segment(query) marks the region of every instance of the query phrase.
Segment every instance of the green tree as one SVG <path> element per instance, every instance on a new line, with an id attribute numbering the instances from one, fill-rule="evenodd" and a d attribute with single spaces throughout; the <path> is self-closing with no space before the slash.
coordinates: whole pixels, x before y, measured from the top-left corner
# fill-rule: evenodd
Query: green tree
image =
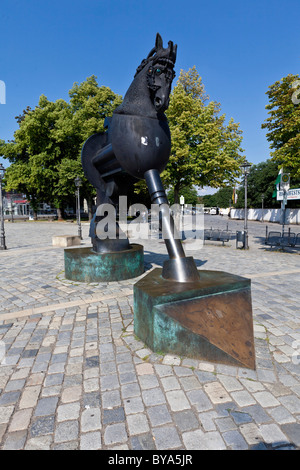
<path id="1" fill-rule="evenodd" d="M 240 173 L 240 165 L 244 158 L 241 153 L 242 132 L 236 122 L 231 118 L 226 126 L 226 116 L 220 114 L 220 104 L 213 101 L 208 101 L 208 97 L 205 93 L 204 86 L 195 66 L 187 72 L 181 71 L 180 76 L 170 98 L 170 103 L 167 113 L 172 139 L 172 145 L 170 159 L 165 171 L 163 172 L 162 177 L 166 185 L 174 187 L 174 196 L 175 202 L 179 202 L 179 198 L 182 187 L 191 187 L 192 185 L 218 187 L 227 186 L 235 182 Z"/>
<path id="2" fill-rule="evenodd" d="M 5 143 L 5 141 L 1 139 L 0 140 L 0 156 L 4 155 L 3 154 L 3 151 Z"/>
<path id="3" fill-rule="evenodd" d="M 69 92 L 70 100 L 70 104 L 72 115 L 72 124 L 74 132 L 79 139 L 79 145 L 78 158 L 76 164 L 80 169 L 77 168 L 77 175 L 82 174 L 81 156 L 81 149 L 83 144 L 87 138 L 96 133 L 104 131 L 104 121 L 105 117 L 112 116 L 114 109 L 120 105 L 122 101 L 122 97 L 116 94 L 108 87 L 98 85 L 96 76 L 93 75 L 80 84 L 75 82 Z M 80 192 L 87 200 L 89 209 L 90 219 L 92 214 L 92 199 L 96 192 L 93 186 L 82 176 L 82 187 Z M 74 182 L 74 171 L 72 171 L 73 162 L 66 162 L 61 170 L 61 176 L 64 180 L 68 179 L 72 174 L 72 179 L 71 183 Z"/>
<path id="4" fill-rule="evenodd" d="M 294 75 L 290 74 L 269 87 L 267 93 L 270 103 L 266 106 L 269 116 L 261 126 L 268 131 L 266 135 L 267 139 L 270 143 L 270 149 L 275 149 L 271 153 L 272 159 L 280 166 L 284 166 L 285 171 L 290 172 L 291 176 L 300 177 L 300 82 L 299 75 Z"/>
<path id="5" fill-rule="evenodd" d="M 215 199 L 215 194 L 210 194 L 202 196 L 200 200 L 204 207 L 217 207 L 216 198 Z"/>
<path id="6" fill-rule="evenodd" d="M 96 191 L 84 176 L 81 163 L 81 149 L 85 140 L 92 134 L 103 130 L 103 117 L 111 114 L 121 101 L 121 97 L 114 94 L 108 87 L 99 87 L 94 75 L 79 85 L 75 83 L 69 93 L 70 103 L 60 99 L 54 102 L 49 101 L 43 94 L 40 98 L 38 105 L 33 110 L 27 107 L 20 116 L 16 117 L 19 127 L 14 134 L 14 140 L 1 146 L 1 154 L 11 162 L 6 174 L 6 189 L 11 190 L 15 189 L 24 193 L 35 209 L 39 202 L 46 202 L 57 208 L 60 216 L 66 204 L 73 204 L 75 197 L 75 187 L 74 180 L 77 175 L 83 180 L 80 192 L 82 197 L 86 198 L 90 207 Z"/>
<path id="7" fill-rule="evenodd" d="M 231 206 L 233 206 L 233 187 L 229 186 L 223 188 L 221 188 L 215 193 L 211 195 L 207 195 L 203 196 L 203 203 L 205 207 L 212 207 L 227 208 Z"/>
<path id="8" fill-rule="evenodd" d="M 104 131 L 104 121 L 105 117 L 111 116 L 115 108 L 120 105 L 122 101 L 122 97 L 116 94 L 108 87 L 98 85 L 96 76 L 92 75 L 79 85 L 76 81 L 69 92 L 71 111 L 73 115 L 73 124 L 80 136 L 81 144 L 90 136 L 95 133 Z"/>
<path id="9" fill-rule="evenodd" d="M 276 197 L 273 197 L 273 193 L 275 189 L 275 182 L 278 175 L 278 164 L 270 158 L 269 160 L 260 163 L 251 167 L 250 172 L 247 178 L 247 205 L 251 208 L 262 208 L 262 194 L 264 197 L 264 208 L 273 208 L 280 207 L 280 201 L 276 201 Z M 242 185 L 238 192 L 238 199 L 235 207 L 244 208 L 244 196 L 245 188 L 243 179 Z"/>
<path id="10" fill-rule="evenodd" d="M 4 147 L 4 155 L 9 159 L 11 164 L 6 173 L 6 190 L 16 190 L 24 192 L 34 207 L 39 202 L 47 202 L 61 211 L 70 194 L 67 188 L 62 186 L 60 178 L 60 165 L 64 159 L 73 159 L 77 153 L 78 140 L 75 139 L 72 127 L 72 116 L 70 107 L 63 99 L 52 103 L 43 94 L 39 100 L 38 106 L 33 110 L 28 110 L 19 121 L 19 128 L 15 132 L 13 142 L 7 143 Z"/>
<path id="11" fill-rule="evenodd" d="M 39 203 L 44 202 L 42 198 L 36 189 L 36 185 L 31 177 L 31 170 L 28 164 L 24 162 L 17 162 L 14 164 L 9 166 L 6 171 L 4 180 L 5 190 L 10 191 L 16 190 L 21 193 L 25 194 L 27 199 L 30 203 L 31 207 L 33 211 L 34 217 L 36 220 Z"/>
<path id="12" fill-rule="evenodd" d="M 191 187 L 182 187 L 181 189 L 180 196 L 184 196 L 185 202 L 185 204 L 191 204 L 189 205 L 195 206 L 198 202 L 198 196 L 197 191 L 195 188 Z M 167 194 L 170 205 L 174 204 L 175 200 L 174 194 L 174 190 L 172 187 L 168 192 Z"/>
<path id="13" fill-rule="evenodd" d="M 227 208 L 233 205 L 233 198 L 232 200 L 233 194 L 233 187 L 229 186 L 222 188 L 220 188 L 214 196 L 215 196 L 215 201 L 216 201 L 215 205 L 220 208 Z"/>

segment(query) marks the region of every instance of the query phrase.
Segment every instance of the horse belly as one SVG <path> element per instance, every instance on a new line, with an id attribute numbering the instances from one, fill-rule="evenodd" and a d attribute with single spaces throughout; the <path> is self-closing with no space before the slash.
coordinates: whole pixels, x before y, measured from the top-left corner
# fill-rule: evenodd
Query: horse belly
<path id="1" fill-rule="evenodd" d="M 170 131 L 167 121 L 132 115 L 114 114 L 110 125 L 111 139 L 113 151 L 123 170 L 138 179 L 143 179 L 145 172 L 151 169 L 156 169 L 161 173 L 166 166 L 170 155 L 171 143 Z"/>

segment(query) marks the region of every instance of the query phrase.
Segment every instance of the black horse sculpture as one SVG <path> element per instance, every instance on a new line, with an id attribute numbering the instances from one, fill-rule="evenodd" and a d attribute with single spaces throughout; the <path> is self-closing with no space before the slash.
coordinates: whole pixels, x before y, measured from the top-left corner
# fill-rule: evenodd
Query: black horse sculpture
<path id="1" fill-rule="evenodd" d="M 166 279 L 175 279 L 183 282 L 200 279 L 193 259 L 185 257 L 181 242 L 175 228 L 173 220 L 169 213 L 168 201 L 160 178 L 160 174 L 166 166 L 169 158 L 171 146 L 171 138 L 167 119 L 164 112 L 168 107 L 172 81 L 175 75 L 174 68 L 176 58 L 177 46 L 170 40 L 167 48 L 164 48 L 161 36 L 157 33 L 155 46 L 139 66 L 121 105 L 115 110 L 112 117 L 105 120 L 106 132 L 93 135 L 85 143 L 82 150 L 82 163 L 85 175 L 97 190 L 97 207 L 109 203 L 117 207 L 119 196 L 127 193 L 126 188 L 140 179 L 145 179 L 150 193 L 152 202 L 161 205 L 160 211 L 164 225 L 165 241 L 170 260 L 164 264 L 163 275 Z M 94 252 L 100 252 L 118 251 L 130 249 L 129 241 L 117 226 L 115 238 L 102 240 L 97 235 L 97 224 L 103 217 L 96 212 L 90 227 L 90 233 Z"/>

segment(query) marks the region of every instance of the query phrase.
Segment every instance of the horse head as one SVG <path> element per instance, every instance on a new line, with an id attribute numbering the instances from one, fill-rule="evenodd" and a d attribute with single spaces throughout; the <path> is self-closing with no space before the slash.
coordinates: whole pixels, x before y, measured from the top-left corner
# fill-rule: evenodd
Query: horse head
<path id="1" fill-rule="evenodd" d="M 147 62 L 142 68 L 146 67 L 147 71 L 147 82 L 150 93 L 151 100 L 156 110 L 164 112 L 168 108 L 169 102 L 169 98 L 172 82 L 175 76 L 174 66 L 176 59 L 177 45 L 174 46 L 172 41 L 169 41 L 168 48 L 163 48 L 163 42 L 161 36 L 157 32 L 155 47 L 150 52 L 146 60 Z"/>
<path id="2" fill-rule="evenodd" d="M 131 114 L 142 115 L 152 117 L 162 117 L 165 110 L 168 108 L 172 82 L 175 76 L 174 66 L 176 61 L 177 45 L 174 45 L 172 41 L 168 41 L 168 47 L 164 48 L 161 36 L 157 33 L 155 45 L 146 58 L 141 63 L 138 67 L 135 74 L 134 79 L 125 95 L 124 100 L 121 106 L 115 110 L 116 113 L 125 114 Z"/>

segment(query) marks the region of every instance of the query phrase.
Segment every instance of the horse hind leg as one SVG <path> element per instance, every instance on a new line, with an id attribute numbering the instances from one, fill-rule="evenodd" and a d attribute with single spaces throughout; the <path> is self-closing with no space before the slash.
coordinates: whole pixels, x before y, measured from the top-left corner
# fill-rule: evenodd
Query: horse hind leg
<path id="1" fill-rule="evenodd" d="M 114 172 L 118 173 L 119 169 L 114 156 L 111 145 L 107 143 L 108 139 L 107 133 L 98 133 L 90 137 L 85 143 L 82 150 L 82 164 L 85 175 L 90 182 L 97 190 L 97 208 L 90 225 L 90 235 L 93 247 L 93 251 L 100 253 L 107 252 L 122 251 L 130 248 L 129 240 L 119 226 L 116 220 L 117 186 L 113 177 Z M 103 205 L 108 203 L 108 207 Z"/>

